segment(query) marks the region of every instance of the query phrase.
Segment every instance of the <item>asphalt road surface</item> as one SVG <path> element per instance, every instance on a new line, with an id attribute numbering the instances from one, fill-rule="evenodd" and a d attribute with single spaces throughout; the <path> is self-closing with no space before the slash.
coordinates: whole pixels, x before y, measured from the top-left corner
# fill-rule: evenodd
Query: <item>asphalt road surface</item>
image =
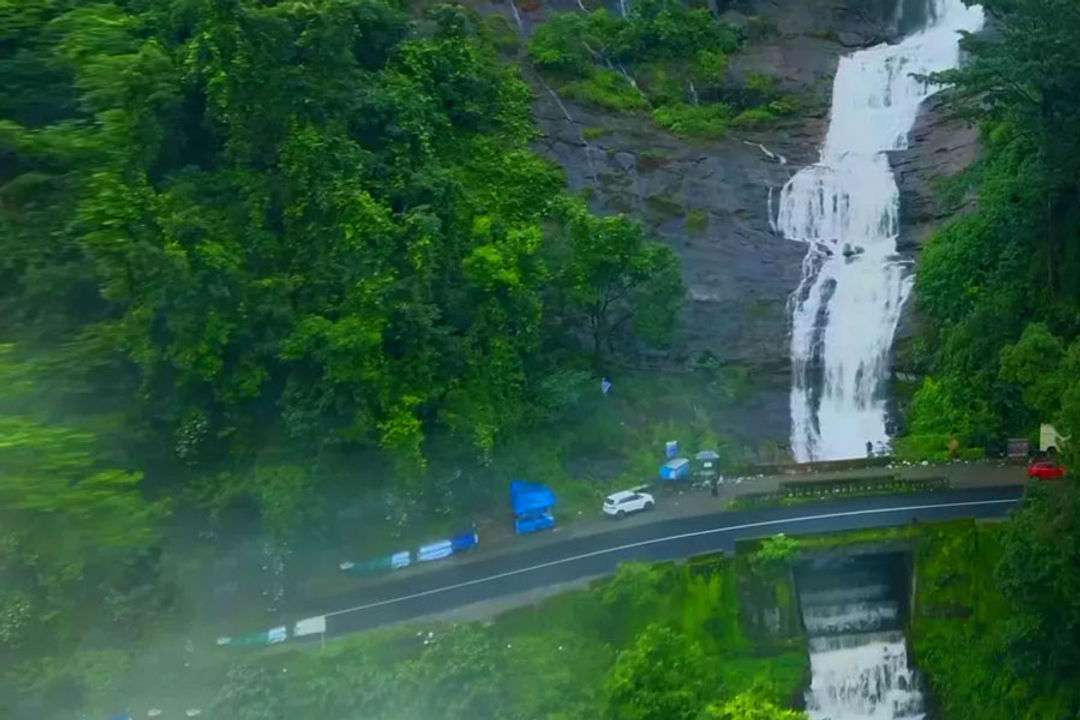
<path id="1" fill-rule="evenodd" d="M 614 572 L 619 563 L 629 561 L 667 561 L 720 550 L 731 551 L 736 541 L 784 533 L 790 535 L 810 534 L 901 525 L 913 522 L 929 522 L 965 517 L 992 518 L 1005 516 L 1022 495 L 1023 488 L 1008 486 L 886 496 L 874 496 L 741 511 L 722 512 L 635 525 L 601 534 L 577 538 L 445 567 L 362 588 L 321 602 L 322 608 L 311 611 L 326 614 L 327 636 L 336 636 L 441 612 L 521 592 Z"/>

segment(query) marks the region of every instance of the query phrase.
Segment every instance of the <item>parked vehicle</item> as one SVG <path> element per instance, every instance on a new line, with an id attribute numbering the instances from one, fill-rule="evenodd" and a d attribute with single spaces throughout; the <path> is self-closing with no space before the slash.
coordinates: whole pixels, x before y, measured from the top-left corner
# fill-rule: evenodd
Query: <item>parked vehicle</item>
<path id="1" fill-rule="evenodd" d="M 1058 479 L 1064 477 L 1067 469 L 1063 466 L 1051 461 L 1041 460 L 1036 460 L 1029 465 L 1027 471 L 1028 478 L 1049 479 Z"/>
<path id="2" fill-rule="evenodd" d="M 652 510 L 655 506 L 655 501 L 652 495 L 647 493 L 631 491 L 621 491 L 608 496 L 605 500 L 603 506 L 603 512 L 607 515 L 620 519 L 631 513 Z"/>

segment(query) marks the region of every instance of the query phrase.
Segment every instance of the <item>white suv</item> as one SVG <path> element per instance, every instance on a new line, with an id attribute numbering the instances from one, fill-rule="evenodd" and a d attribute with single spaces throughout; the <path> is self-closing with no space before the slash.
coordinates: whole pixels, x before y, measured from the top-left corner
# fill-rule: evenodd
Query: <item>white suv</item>
<path id="1" fill-rule="evenodd" d="M 652 510 L 655 505 L 654 498 L 650 494 L 632 491 L 621 491 L 606 497 L 603 506 L 603 512 L 607 515 L 622 519 L 625 515 L 635 512 Z"/>

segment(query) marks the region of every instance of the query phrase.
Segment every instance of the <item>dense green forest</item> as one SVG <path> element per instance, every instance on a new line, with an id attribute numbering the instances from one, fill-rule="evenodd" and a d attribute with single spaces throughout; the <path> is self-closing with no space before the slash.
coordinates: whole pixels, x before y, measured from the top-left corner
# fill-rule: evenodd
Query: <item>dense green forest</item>
<path id="1" fill-rule="evenodd" d="M 629 428 L 621 414 L 657 418 L 661 404 L 628 391 L 593 414 L 600 379 L 671 341 L 684 296 L 677 256 L 629 217 L 594 215 L 553 165 L 533 152 L 532 94 L 516 61 L 529 63 L 562 94 L 611 110 L 645 112 L 675 134 L 705 137 L 770 121 L 797 108 L 766 76 L 730 84 L 725 65 L 750 34 L 675 0 L 639 0 L 625 18 L 599 11 L 556 15 L 525 44 L 502 23 L 454 5 L 414 6 L 387 0 L 0 0 L 0 716 L 70 718 L 167 679 L 150 658 L 175 655 L 186 617 L 178 537 L 214 543 L 229 524 L 289 544 L 305 526 L 323 526 L 315 498 L 374 497 L 362 529 L 386 536 L 420 516 L 441 529 L 458 520 L 450 512 L 497 488 L 522 466 L 541 479 L 568 475 L 556 452 L 568 444 L 607 463 L 613 444 L 625 451 L 610 467 L 655 473 L 655 448 L 673 437 L 689 448 L 722 446 L 706 419 Z M 921 384 L 908 417 L 908 444 L 939 450 L 951 441 L 991 449 L 1047 420 L 1080 438 L 1080 7 L 1072 0 L 985 0 L 993 31 L 965 40 L 969 63 L 943 76 L 952 107 L 981 126 L 986 151 L 977 165 L 943 190 L 979 201 L 928 244 L 918 274 Z M 802 650 L 754 647 L 737 626 L 730 576 L 631 567 L 604 587 L 562 601 L 562 616 L 512 616 L 503 627 L 459 627 L 429 646 L 395 634 L 366 637 L 325 655 L 286 652 L 303 694 L 277 673 L 277 655 L 199 675 L 225 716 L 260 720 L 333 713 L 363 717 L 496 717 L 784 720 L 804 673 Z M 1073 482 L 1031 492 L 1021 512 L 1002 531 L 973 532 L 922 552 L 932 574 L 912 644 L 949 719 L 1070 719 L 1080 712 L 1080 500 Z M 692 376 L 721 403 L 746 392 L 748 378 L 703 358 Z M 516 678 L 531 673 L 549 679 L 546 694 Z M 573 658 L 546 633 L 554 622 Z M 671 396 L 659 379 L 652 395 Z"/>
<path id="2" fill-rule="evenodd" d="M 1007 437 L 1032 435 L 1040 422 L 1054 422 L 1064 436 L 1080 437 L 1080 205 L 1080 115 L 1076 90 L 1080 69 L 1080 6 L 1068 0 L 988 0 L 983 4 L 993 24 L 988 32 L 962 41 L 968 57 L 966 65 L 939 78 L 950 85 L 950 107 L 980 126 L 985 149 L 977 165 L 943 188 L 955 196 L 972 193 L 978 207 L 949 224 L 927 247 L 919 267 L 917 298 L 923 325 L 921 361 L 929 376 L 915 396 L 908 431 L 925 447 L 943 447 L 942 438 L 955 437 L 965 444 L 1000 451 Z"/>
<path id="3" fill-rule="evenodd" d="M 359 468 L 381 467 L 376 477 L 425 497 L 432 442 L 460 447 L 482 467 L 505 437 L 550 423 L 640 346 L 667 342 L 683 298 L 676 256 L 626 217 L 597 217 L 567 192 L 559 170 L 532 153 L 531 91 L 496 48 L 490 24 L 461 7 L 438 5 L 416 13 L 387 0 L 258 1 L 254 0 L 3 0 L 0 4 L 0 496 L 0 669 L 5 704 L 32 709 L 35 702 L 78 702 L 78 690 L 113 660 L 71 653 L 80 647 L 136 640 L 171 606 L 170 588 L 154 576 L 173 516 L 210 515 L 238 502 L 254 505 L 269 530 L 301 524 L 326 456 L 348 454 L 355 492 L 373 484 Z"/>
<path id="4" fill-rule="evenodd" d="M 966 64 L 937 78 L 947 85 L 948 109 L 979 126 L 984 150 L 975 166 L 943 184 L 942 191 L 953 198 L 973 196 L 976 206 L 951 222 L 926 246 L 915 285 L 921 333 L 917 355 L 926 376 L 912 401 L 905 444 L 920 451 L 937 452 L 951 441 L 1000 453 L 1007 437 L 1034 436 L 1040 422 L 1053 422 L 1062 436 L 1080 437 L 1080 166 L 1080 95 L 1080 6 L 1069 0 L 984 0 L 990 25 L 986 33 L 965 37 Z M 933 561 L 941 564 L 942 599 L 916 620 L 913 642 L 917 662 L 927 673 L 947 718 L 989 720 L 997 718 L 1068 719 L 1080 712 L 1075 638 L 1080 637 L 1079 508 L 1076 481 L 1052 489 L 1032 488 L 1023 508 L 997 537 L 986 532 L 955 544 Z M 1075 460 L 1075 442 L 1062 449 Z"/>
<path id="5" fill-rule="evenodd" d="M 977 525 L 964 532 L 932 530 L 916 549 L 916 607 L 911 626 L 911 642 L 916 662 L 927 677 L 936 702 L 945 720 L 1073 720 L 1080 711 L 1080 658 L 1076 638 L 1080 632 L 1080 526 L 1080 493 L 1074 480 L 1063 484 L 1029 487 L 1023 506 L 1004 524 Z"/>

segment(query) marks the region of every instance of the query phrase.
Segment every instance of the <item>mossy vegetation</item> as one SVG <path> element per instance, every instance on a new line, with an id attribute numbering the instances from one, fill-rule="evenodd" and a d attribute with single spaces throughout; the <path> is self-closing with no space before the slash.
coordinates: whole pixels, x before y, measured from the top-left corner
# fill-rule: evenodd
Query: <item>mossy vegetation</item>
<path id="1" fill-rule="evenodd" d="M 589 587 L 558 594 L 538 604 L 511 611 L 486 624 L 425 623 L 367 633 L 328 642 L 325 646 L 284 646 L 233 659 L 230 663 L 215 662 L 217 677 L 209 682 L 200 671 L 198 686 L 159 687 L 156 683 L 113 689 L 138 707 L 151 700 L 166 710 L 200 706 L 223 718 L 362 717 L 374 720 L 425 717 L 458 720 L 507 717 L 588 720 L 599 718 L 697 718 L 707 706 L 752 701 L 755 706 L 790 708 L 807 680 L 807 654 L 798 632 L 758 638 L 744 631 L 740 588 L 748 579 L 746 567 L 722 556 L 708 556 L 686 564 L 624 564 L 616 574 Z M 641 714 L 641 709 L 663 707 L 665 715 Z"/>
<path id="2" fill-rule="evenodd" d="M 671 193 L 662 193 L 654 195 L 648 196 L 645 201 L 647 214 L 652 222 L 662 222 L 672 218 L 682 216 L 685 212 L 681 203 Z"/>
<path id="3" fill-rule="evenodd" d="M 617 112 L 651 111 L 653 121 L 678 136 L 715 139 L 732 127 L 758 127 L 797 110 L 798 104 L 778 91 L 774 78 L 754 74 L 743 80 L 732 79 L 727 72 L 729 57 L 750 42 L 766 38 L 771 32 L 766 22 L 758 21 L 741 30 L 715 18 L 705 7 L 692 8 L 679 0 L 643 0 L 633 3 L 626 17 L 615 16 L 602 9 L 590 13 L 568 12 L 555 15 L 538 28 L 528 47 L 534 63 L 559 91 L 574 99 Z"/>
<path id="4" fill-rule="evenodd" d="M 565 82 L 559 88 L 561 93 L 568 98 L 618 112 L 644 110 L 649 107 L 648 98 L 615 71 L 593 68 L 583 77 Z"/>
<path id="5" fill-rule="evenodd" d="M 704 138 L 714 138 L 722 136 L 730 127 L 732 120 L 731 109 L 725 103 L 716 103 L 702 106 L 679 103 L 659 107 L 653 111 L 653 119 L 661 126 L 678 136 Z"/>
<path id="6" fill-rule="evenodd" d="M 703 233 L 707 230 L 709 222 L 709 216 L 705 211 L 698 208 L 692 208 L 687 213 L 687 230 L 692 234 L 698 235 Z"/>

